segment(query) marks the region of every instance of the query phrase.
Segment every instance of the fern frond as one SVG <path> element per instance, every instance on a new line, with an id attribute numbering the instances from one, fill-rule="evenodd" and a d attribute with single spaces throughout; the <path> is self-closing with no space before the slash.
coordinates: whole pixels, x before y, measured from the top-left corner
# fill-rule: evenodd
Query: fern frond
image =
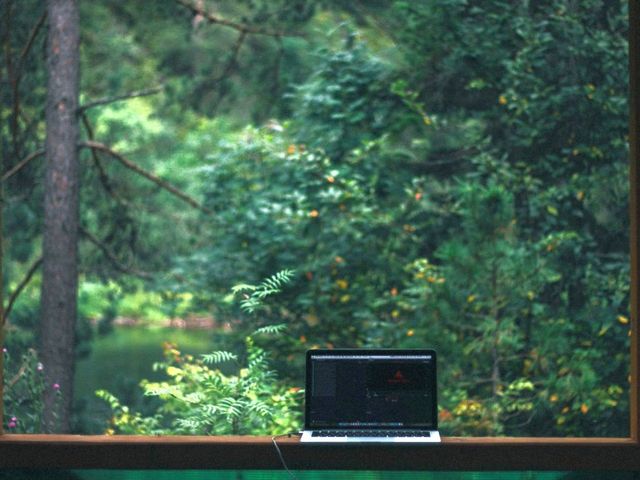
<path id="1" fill-rule="evenodd" d="M 260 334 L 278 334 L 286 330 L 287 326 L 286 324 L 276 324 L 274 325 L 269 325 L 261 327 L 257 329 L 253 332 L 253 335 Z"/>
<path id="2" fill-rule="evenodd" d="M 203 402 L 206 398 L 206 397 L 203 392 L 192 392 L 183 397 L 183 400 L 188 403 L 195 404 L 197 404 Z"/>
<path id="3" fill-rule="evenodd" d="M 222 409 L 217 405 L 211 404 L 207 404 L 202 406 L 202 409 L 206 414 L 211 416 L 216 415 L 222 412 Z"/>
<path id="4" fill-rule="evenodd" d="M 291 280 L 295 274 L 294 270 L 285 269 L 277 273 L 266 279 L 261 283 L 260 287 L 266 290 L 270 290 L 279 291 L 283 285 L 291 281 Z"/>
<path id="5" fill-rule="evenodd" d="M 258 287 L 254 285 L 246 284 L 239 284 L 237 285 L 236 285 L 231 288 L 233 294 L 234 293 L 235 294 L 246 291 L 255 291 Z"/>
<path id="6" fill-rule="evenodd" d="M 145 387 L 144 396 L 170 396 L 176 398 L 180 400 L 185 400 L 181 390 L 177 385 L 157 384 L 149 384 Z"/>
<path id="7" fill-rule="evenodd" d="M 241 416 L 245 407 L 245 402 L 240 399 L 226 398 L 221 400 L 218 404 L 224 412 L 229 418 L 237 418 Z"/>
<path id="8" fill-rule="evenodd" d="M 193 418 L 187 419 L 177 419 L 175 422 L 176 426 L 189 430 L 193 432 L 198 432 L 205 423 Z"/>
<path id="9" fill-rule="evenodd" d="M 259 298 L 250 297 L 242 301 L 240 306 L 242 310 L 250 314 L 254 313 L 258 309 L 263 305 Z"/>
<path id="10" fill-rule="evenodd" d="M 121 406 L 119 399 L 109 392 L 105 390 L 98 390 L 94 392 L 96 396 L 101 399 L 108 403 L 110 408 L 114 411 L 122 407 Z"/>
<path id="11" fill-rule="evenodd" d="M 271 417 L 273 414 L 271 410 L 266 403 L 259 400 L 254 400 L 249 403 L 248 408 L 249 411 L 257 413 L 260 417 Z"/>
<path id="12" fill-rule="evenodd" d="M 230 352 L 224 351 L 216 351 L 209 354 L 202 354 L 201 356 L 204 362 L 210 364 L 214 364 L 221 363 L 233 360 L 237 360 L 237 355 Z"/>
<path id="13" fill-rule="evenodd" d="M 257 290 L 254 294 L 254 296 L 261 300 L 265 299 L 266 298 L 271 295 L 278 293 L 282 290 L 274 288 L 272 288 L 268 287 L 270 288 L 261 288 Z"/>
<path id="14" fill-rule="evenodd" d="M 245 297 L 240 303 L 241 310 L 251 314 L 261 307 L 263 300 L 269 296 L 280 292 L 283 286 L 291 280 L 295 273 L 293 270 L 285 269 L 265 279 L 258 286 L 245 284 L 236 285 L 231 289 L 234 294 L 242 293 Z M 246 293 L 251 291 L 251 294 Z"/>
<path id="15" fill-rule="evenodd" d="M 252 358 L 248 359 L 247 366 L 248 371 L 251 372 L 251 377 L 256 377 L 263 378 L 265 373 L 266 375 L 268 366 L 267 357 L 265 353 L 255 356 Z"/>

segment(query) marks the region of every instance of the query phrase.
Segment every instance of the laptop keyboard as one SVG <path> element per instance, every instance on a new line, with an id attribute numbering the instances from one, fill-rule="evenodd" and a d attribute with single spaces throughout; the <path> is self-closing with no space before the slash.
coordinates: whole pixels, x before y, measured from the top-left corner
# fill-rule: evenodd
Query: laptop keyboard
<path id="1" fill-rule="evenodd" d="M 312 437 L 359 437 L 361 438 L 370 437 L 430 437 L 430 431 L 426 430 L 404 430 L 400 431 L 396 430 L 325 430 L 321 431 L 312 431 Z"/>

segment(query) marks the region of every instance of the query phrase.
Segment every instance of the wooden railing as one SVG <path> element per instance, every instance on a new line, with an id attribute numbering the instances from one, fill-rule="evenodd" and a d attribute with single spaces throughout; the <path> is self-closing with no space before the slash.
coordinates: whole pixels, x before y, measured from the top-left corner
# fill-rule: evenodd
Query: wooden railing
<path id="1" fill-rule="evenodd" d="M 278 438 L 278 446 L 289 468 L 295 470 L 457 470 L 474 471 L 521 470 L 590 471 L 605 470 L 640 471 L 640 447 L 633 439 L 603 438 L 576 439 L 542 438 L 444 438 L 442 443 L 419 446 L 375 446 L 317 445 L 301 444 L 297 438 Z M 185 436 L 167 437 L 119 436 L 30 435 L 8 434 L 0 437 L 0 468 L 65 469 L 220 469 L 267 470 L 283 468 L 271 437 L 230 436 L 218 437 Z"/>

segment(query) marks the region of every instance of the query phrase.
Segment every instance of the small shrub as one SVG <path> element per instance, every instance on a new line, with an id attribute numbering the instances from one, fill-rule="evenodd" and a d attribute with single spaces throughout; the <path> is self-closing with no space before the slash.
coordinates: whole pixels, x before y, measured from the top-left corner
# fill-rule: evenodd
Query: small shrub
<path id="1" fill-rule="evenodd" d="M 186 434 L 209 435 L 236 434 L 277 434 L 300 428 L 301 418 L 300 406 L 302 390 L 296 387 L 289 388 L 278 382 L 274 371 L 270 368 L 267 352 L 255 342 L 257 337 L 279 332 L 283 327 L 271 327 L 257 330 L 253 335 L 246 337 L 244 360 L 232 352 L 219 351 L 203 355 L 199 358 L 180 352 L 175 344 L 165 343 L 164 348 L 165 361 L 155 364 L 154 368 L 164 371 L 168 378 L 158 382 L 142 381 L 141 385 L 146 395 L 159 397 L 163 403 L 153 417 L 144 417 L 121 405 L 117 398 L 105 391 L 97 392 L 98 396 L 107 402 L 112 409 L 113 415 L 108 433 L 145 434 Z M 223 367 L 228 367 L 229 373 L 223 372 Z"/>
<path id="2" fill-rule="evenodd" d="M 54 417 L 57 417 L 57 413 L 62 404 L 62 398 L 59 385 L 55 383 L 49 387 L 45 384 L 43 371 L 45 367 L 38 359 L 37 352 L 33 349 L 28 349 L 22 356 L 19 362 L 14 362 L 8 350 L 3 349 L 4 361 L 4 412 L 3 427 L 7 433 L 42 433 L 43 402 L 42 398 L 45 388 L 53 388 L 56 392 L 56 402 L 54 406 Z"/>
<path id="3" fill-rule="evenodd" d="M 141 385 L 146 395 L 159 398 L 162 403 L 154 415 L 148 418 L 133 412 L 113 395 L 103 390 L 95 393 L 108 403 L 113 413 L 107 433 L 146 434 L 186 434 L 209 435 L 236 434 L 280 434 L 300 428 L 302 414 L 300 409 L 302 390 L 296 387 L 288 387 L 278 381 L 276 373 L 270 366 L 268 353 L 259 343 L 259 338 L 279 335 L 285 329 L 285 325 L 268 325 L 256 330 L 245 338 L 244 351 L 240 354 L 224 351 L 218 351 L 196 357 L 179 351 L 177 345 L 166 342 L 163 349 L 165 360 L 154 365 L 154 369 L 163 371 L 168 376 L 165 380 L 157 382 L 142 380 Z M 258 285 L 240 284 L 231 290 L 242 297 L 241 308 L 249 314 L 259 310 L 268 296 L 278 293 L 283 285 L 291 280 L 293 271 L 284 270 L 266 279 Z"/>

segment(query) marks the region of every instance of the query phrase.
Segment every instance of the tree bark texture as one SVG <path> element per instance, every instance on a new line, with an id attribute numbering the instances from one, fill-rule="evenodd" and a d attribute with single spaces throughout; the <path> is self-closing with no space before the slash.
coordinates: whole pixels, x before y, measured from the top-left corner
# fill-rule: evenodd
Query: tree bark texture
<path id="1" fill-rule="evenodd" d="M 70 415 L 73 397 L 75 324 L 77 313 L 78 253 L 78 152 L 77 148 L 78 132 L 77 114 L 78 110 L 79 74 L 79 14 L 76 0 L 47 0 L 49 26 L 47 53 L 48 87 L 46 111 L 46 152 L 43 241 L 43 272 L 41 298 L 40 341 L 40 354 L 44 368 L 46 383 L 43 401 L 43 431 L 64 433 L 70 430 Z"/>

